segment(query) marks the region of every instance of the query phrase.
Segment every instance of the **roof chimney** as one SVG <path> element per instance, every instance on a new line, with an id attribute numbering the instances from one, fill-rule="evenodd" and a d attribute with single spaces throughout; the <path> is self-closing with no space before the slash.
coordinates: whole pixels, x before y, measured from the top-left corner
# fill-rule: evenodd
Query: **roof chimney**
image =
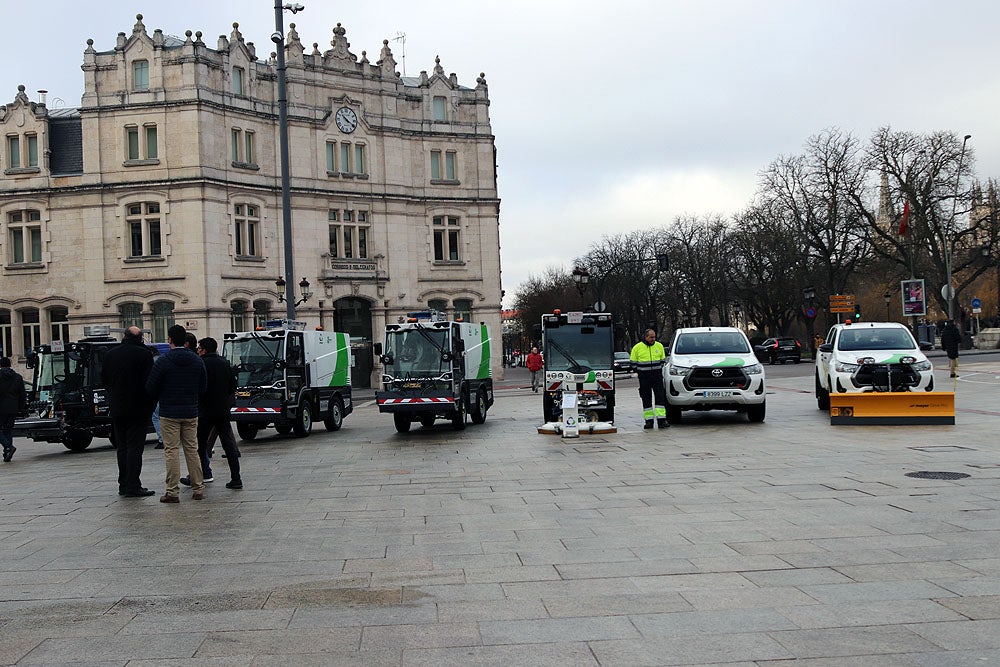
<path id="1" fill-rule="evenodd" d="M 47 90 L 38 90 L 37 92 L 39 96 L 39 105 L 46 106 L 46 100 Z"/>

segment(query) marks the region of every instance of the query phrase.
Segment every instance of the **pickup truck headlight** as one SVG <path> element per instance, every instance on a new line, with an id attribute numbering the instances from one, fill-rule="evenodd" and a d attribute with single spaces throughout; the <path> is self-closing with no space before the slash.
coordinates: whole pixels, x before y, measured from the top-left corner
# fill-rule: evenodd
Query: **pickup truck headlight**
<path id="1" fill-rule="evenodd" d="M 673 364 L 669 364 L 668 371 L 670 375 L 679 376 L 686 376 L 691 372 L 691 367 L 685 367 Z"/>
<path id="2" fill-rule="evenodd" d="M 748 365 L 743 367 L 744 372 L 749 375 L 763 374 L 763 366 L 758 363 L 754 364 Z"/>
<path id="3" fill-rule="evenodd" d="M 858 364 L 854 364 L 842 362 L 837 362 L 834 367 L 836 372 L 841 373 L 853 374 L 858 370 L 859 366 Z"/>
<path id="4" fill-rule="evenodd" d="M 927 360 L 922 361 L 911 364 L 911 368 L 916 371 L 927 371 L 932 369 L 932 364 Z"/>

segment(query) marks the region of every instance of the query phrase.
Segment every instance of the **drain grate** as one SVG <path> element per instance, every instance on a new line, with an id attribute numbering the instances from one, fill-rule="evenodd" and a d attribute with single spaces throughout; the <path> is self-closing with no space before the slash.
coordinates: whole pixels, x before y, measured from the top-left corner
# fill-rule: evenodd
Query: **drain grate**
<path id="1" fill-rule="evenodd" d="M 970 477 L 970 475 L 965 473 L 936 471 L 919 471 L 917 472 L 906 473 L 905 476 L 915 478 L 923 479 L 954 480 L 961 479 Z"/>

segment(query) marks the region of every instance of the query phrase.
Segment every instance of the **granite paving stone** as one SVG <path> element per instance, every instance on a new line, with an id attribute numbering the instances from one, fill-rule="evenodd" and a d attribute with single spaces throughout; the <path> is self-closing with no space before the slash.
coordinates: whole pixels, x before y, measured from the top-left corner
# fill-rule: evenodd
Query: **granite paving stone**
<path id="1" fill-rule="evenodd" d="M 374 404 L 369 390 L 357 389 L 355 411 L 336 434 L 317 429 L 307 438 L 276 436 L 271 430 L 240 444 L 246 489 L 237 492 L 210 485 L 207 500 L 195 503 L 186 489 L 178 506 L 116 496 L 113 450 L 100 438 L 82 455 L 19 439 L 16 465 L 4 465 L 0 505 L 0 665 L 295 665 L 654 665 L 895 667 L 1000 664 L 1000 519 L 999 362 L 984 362 L 995 380 L 958 385 L 959 416 L 954 427 L 830 426 L 828 414 L 816 410 L 810 365 L 768 368 L 768 419 L 751 427 L 742 414 L 719 412 L 689 414 L 670 432 L 644 432 L 634 378 L 620 379 L 617 434 L 574 440 L 536 434 L 541 398 L 529 390 L 523 369 L 508 369 L 486 423 L 455 432 L 448 424 L 400 435 Z M 913 470 L 959 470 L 972 475 L 963 481 L 913 480 L 904 475 Z M 144 458 L 144 482 L 162 487 L 163 458 L 149 450 Z"/>

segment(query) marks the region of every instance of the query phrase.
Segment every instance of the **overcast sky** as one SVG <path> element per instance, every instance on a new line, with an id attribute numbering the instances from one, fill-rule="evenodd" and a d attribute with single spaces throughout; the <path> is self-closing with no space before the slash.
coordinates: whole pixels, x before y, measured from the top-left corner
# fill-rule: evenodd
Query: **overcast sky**
<path id="1" fill-rule="evenodd" d="M 669 223 L 679 214 L 734 213 L 750 201 L 760 170 L 779 155 L 799 152 L 808 136 L 834 126 L 866 139 L 880 125 L 919 132 L 941 130 L 970 135 L 979 178 L 1000 178 L 1000 138 L 995 130 L 1000 103 L 1000 4 L 994 0 L 684 0 L 632 0 L 624 3 L 587 0 L 439 0 L 431 4 L 399 0 L 345 3 L 303 0 L 307 10 L 284 20 L 296 23 L 302 43 L 327 49 L 337 22 L 344 24 L 352 52 L 376 61 L 383 40 L 405 33 L 406 75 L 432 70 L 438 54 L 443 68 L 471 88 L 480 72 L 486 72 L 498 153 L 503 282 L 507 305 L 523 280 L 552 266 L 568 266 L 604 234 Z M 274 20 L 273 3 L 266 0 L 141 2 L 41 0 L 3 4 L 4 21 L 11 29 L 0 47 L 0 103 L 12 101 L 22 82 L 33 100 L 37 89 L 49 90 L 49 106 L 78 107 L 84 83 L 80 68 L 88 37 L 98 51 L 113 49 L 118 31 L 129 33 L 139 12 L 150 34 L 156 27 L 173 36 L 200 30 L 209 47 L 237 21 L 246 40 L 256 43 L 260 58 L 270 52 Z M 391 43 L 397 62 L 404 53 L 400 41 Z"/>

